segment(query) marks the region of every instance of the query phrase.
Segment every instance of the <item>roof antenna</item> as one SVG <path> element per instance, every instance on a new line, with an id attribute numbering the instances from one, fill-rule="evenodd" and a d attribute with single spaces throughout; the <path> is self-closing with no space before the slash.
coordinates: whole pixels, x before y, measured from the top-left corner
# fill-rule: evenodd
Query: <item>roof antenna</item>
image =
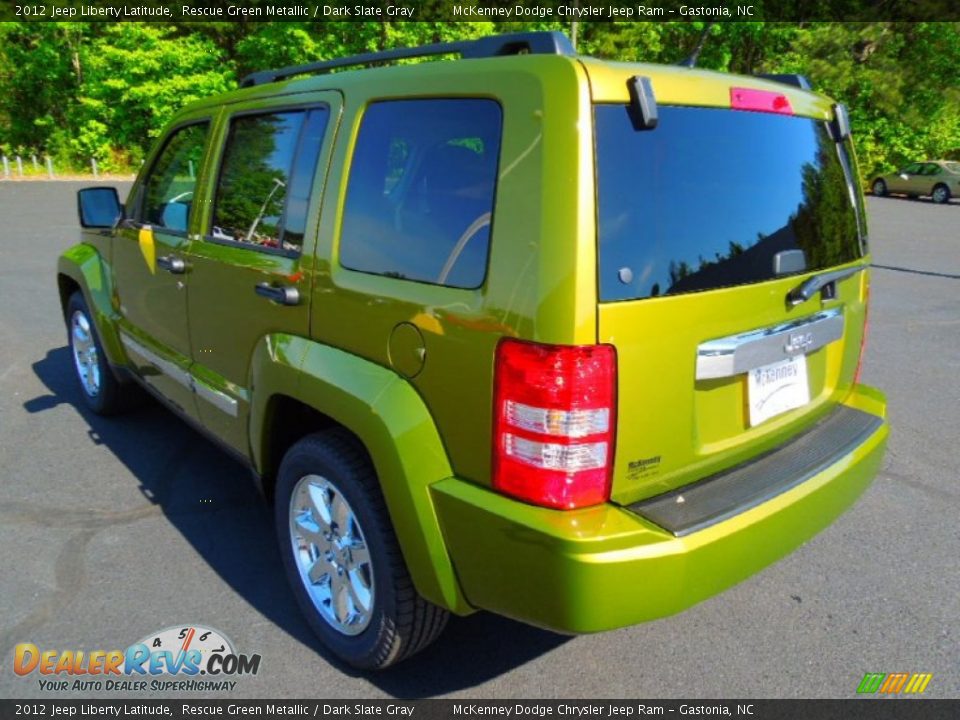
<path id="1" fill-rule="evenodd" d="M 682 67 L 693 68 L 696 66 L 697 61 L 712 28 L 717 23 L 713 22 L 708 22 L 704 28 L 696 45 L 693 52 L 684 60 L 677 64 Z"/>

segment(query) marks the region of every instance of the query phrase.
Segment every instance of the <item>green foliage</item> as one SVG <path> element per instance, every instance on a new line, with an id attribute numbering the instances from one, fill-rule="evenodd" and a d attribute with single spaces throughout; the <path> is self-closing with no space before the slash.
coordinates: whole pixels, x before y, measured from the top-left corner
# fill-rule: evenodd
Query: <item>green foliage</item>
<path id="1" fill-rule="evenodd" d="M 179 108 L 195 99 L 234 87 L 240 78 L 252 71 L 377 50 L 475 37 L 496 32 L 557 29 L 572 33 L 571 23 L 549 22 L 402 23 L 326 21 L 322 22 L 90 23 L 0 23 L 0 149 L 8 153 L 50 153 L 59 165 L 86 166 L 94 156 L 104 170 L 136 168 L 163 125 Z M 580 51 L 603 58 L 676 64 L 700 46 L 698 66 L 736 73 L 799 72 L 810 77 L 815 87 L 850 106 L 862 173 L 866 179 L 914 159 L 941 157 L 960 159 L 960 22 L 887 23 L 674 22 L 579 22 L 576 31 Z"/>

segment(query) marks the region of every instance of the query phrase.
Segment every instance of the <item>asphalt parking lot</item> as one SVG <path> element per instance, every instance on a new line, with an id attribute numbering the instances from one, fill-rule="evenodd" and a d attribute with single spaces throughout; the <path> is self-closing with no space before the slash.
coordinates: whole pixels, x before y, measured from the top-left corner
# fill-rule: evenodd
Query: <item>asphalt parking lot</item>
<path id="1" fill-rule="evenodd" d="M 163 627 L 197 623 L 223 630 L 240 652 L 262 654 L 259 674 L 241 679 L 230 696 L 353 698 L 448 696 L 463 698 L 555 698 L 852 697 L 865 672 L 933 672 L 927 697 L 960 697 L 960 269 L 960 204 L 869 198 L 874 263 L 869 345 L 862 379 L 887 391 L 893 427 L 884 471 L 854 508 L 797 552 L 757 576 L 678 616 L 610 633 L 572 639 L 483 613 L 452 621 L 441 641 L 413 660 L 379 675 L 358 674 L 337 664 L 317 646 L 286 588 L 268 512 L 243 468 L 154 403 L 120 419 L 102 419 L 85 411 L 73 375 L 55 284 L 55 257 L 76 239 L 75 192 L 80 183 L 0 182 L 0 586 L 0 698 L 41 697 L 36 674 L 22 679 L 11 672 L 13 646 L 22 641 L 53 649 L 118 650 Z M 82 692 L 57 697 L 146 697 L 142 694 Z"/>

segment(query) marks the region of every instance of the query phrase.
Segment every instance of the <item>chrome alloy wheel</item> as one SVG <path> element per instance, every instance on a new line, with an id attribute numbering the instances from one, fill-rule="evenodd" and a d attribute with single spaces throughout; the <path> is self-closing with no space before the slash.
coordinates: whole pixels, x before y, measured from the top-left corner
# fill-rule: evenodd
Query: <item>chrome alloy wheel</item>
<path id="1" fill-rule="evenodd" d="M 947 188 L 943 186 L 937 186 L 932 193 L 932 198 L 934 202 L 939 203 L 944 203 L 948 201 L 949 197 L 949 192 Z"/>
<path id="2" fill-rule="evenodd" d="M 332 628 L 346 636 L 358 635 L 369 625 L 372 615 L 375 593 L 373 570 L 367 544 L 355 513 L 340 490 L 328 479 L 315 475 L 306 475 L 298 481 L 291 496 L 289 515 L 290 534 L 294 558 L 302 582 L 317 611 Z"/>
<path id="3" fill-rule="evenodd" d="M 97 396 L 100 391 L 101 382 L 99 361 L 97 349 L 89 319 L 83 311 L 77 310 L 72 315 L 70 324 L 71 342 L 71 347 L 77 374 L 85 392 L 91 397 Z"/>

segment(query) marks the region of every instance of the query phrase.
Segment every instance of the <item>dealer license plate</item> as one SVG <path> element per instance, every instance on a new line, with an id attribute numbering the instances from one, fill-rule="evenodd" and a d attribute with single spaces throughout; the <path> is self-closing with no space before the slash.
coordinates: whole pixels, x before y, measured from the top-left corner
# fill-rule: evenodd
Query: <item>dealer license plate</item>
<path id="1" fill-rule="evenodd" d="M 809 403 L 810 396 L 806 356 L 799 355 L 783 361 L 753 369 L 748 374 L 748 397 L 750 426 L 755 426 L 775 416 Z"/>

